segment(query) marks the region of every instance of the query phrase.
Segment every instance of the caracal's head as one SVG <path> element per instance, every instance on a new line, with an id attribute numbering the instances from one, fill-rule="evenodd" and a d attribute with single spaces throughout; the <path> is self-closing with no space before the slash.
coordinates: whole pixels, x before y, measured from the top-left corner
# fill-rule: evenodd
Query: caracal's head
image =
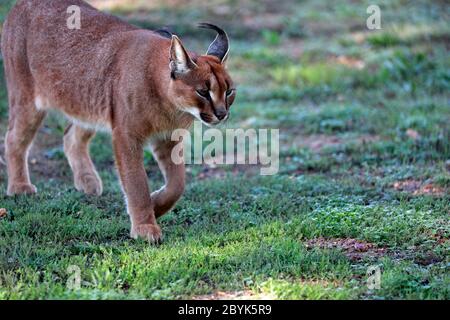
<path id="1" fill-rule="evenodd" d="M 228 57 L 229 49 L 229 40 L 227 34 L 223 30 L 216 26 L 204 23 L 198 26 L 215 30 L 218 34 L 216 38 L 211 44 L 205 55 L 191 57 L 186 50 L 177 36 L 172 36 L 172 40 L 170 52 L 170 63 L 171 81 L 169 87 L 169 95 L 176 106 L 184 112 L 189 113 L 209 126 L 216 125 L 228 119 L 230 108 L 235 99 L 236 91 L 233 82 L 226 69 L 226 61 Z"/>

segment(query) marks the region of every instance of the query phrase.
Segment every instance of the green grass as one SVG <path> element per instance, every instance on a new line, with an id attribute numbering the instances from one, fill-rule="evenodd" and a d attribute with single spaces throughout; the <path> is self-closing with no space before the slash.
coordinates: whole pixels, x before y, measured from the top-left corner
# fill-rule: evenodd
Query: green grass
<path id="1" fill-rule="evenodd" d="M 66 121 L 52 114 L 41 131 L 31 155 L 38 163 L 30 166 L 33 181 L 41 192 L 35 196 L 5 197 L 6 179 L 5 166 L 0 163 L 0 208 L 7 208 L 8 215 L 0 220 L 0 299 L 178 299 L 223 292 L 249 292 L 255 296 L 282 299 L 449 299 L 450 130 L 450 63 L 448 59 L 448 9 L 443 2 L 415 1 L 381 1 L 383 30 L 377 31 L 365 30 L 366 8 L 370 1 L 347 1 L 334 5 L 327 1 L 287 1 L 274 8 L 271 1 L 245 1 L 241 12 L 232 11 L 234 1 L 221 1 L 222 10 L 215 10 L 216 0 L 205 6 L 149 7 L 147 1 L 138 1 L 131 7 L 127 1 L 112 10 L 132 22 L 148 28 L 176 23 L 174 27 L 190 48 L 204 51 L 211 35 L 194 29 L 193 21 L 216 21 L 228 30 L 232 38 L 232 51 L 229 61 L 230 71 L 238 83 L 238 95 L 228 127 L 279 128 L 281 138 L 280 173 L 274 177 L 261 177 L 252 168 L 223 166 L 213 169 L 195 165 L 189 166 L 187 191 L 173 211 L 159 221 L 166 237 L 164 243 L 157 247 L 129 239 L 129 222 L 113 165 L 110 138 L 102 133 L 96 137 L 91 150 L 105 185 L 104 195 L 98 198 L 86 196 L 75 191 L 71 181 L 71 173 L 62 151 L 62 133 Z M 364 252 L 354 260 L 343 247 L 311 247 L 308 243 L 317 238 L 334 239 L 354 238 L 384 250 L 380 255 Z M 151 153 L 146 151 L 145 162 L 152 188 L 157 189 L 163 181 Z M 0 76 L 0 135 L 4 135 L 7 123 L 6 87 Z M 380 289 L 367 289 L 367 269 L 377 265 L 381 272 Z M 80 289 L 68 289 L 74 267 L 79 268 L 82 280 Z M 0 21 L 4 18 L 11 1 L 2 1 Z"/>

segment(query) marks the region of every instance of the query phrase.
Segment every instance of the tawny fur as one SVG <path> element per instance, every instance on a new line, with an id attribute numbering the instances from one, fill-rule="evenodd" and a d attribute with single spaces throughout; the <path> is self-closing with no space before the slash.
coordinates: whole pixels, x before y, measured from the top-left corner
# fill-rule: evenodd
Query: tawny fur
<path id="1" fill-rule="evenodd" d="M 215 56 L 187 53 L 178 38 L 167 39 L 152 31 L 142 30 L 108 14 L 100 12 L 81 0 L 20 0 L 11 11 L 4 25 L 1 44 L 8 90 L 9 108 L 9 125 L 6 137 L 6 153 L 8 176 L 8 195 L 37 192 L 30 180 L 27 163 L 28 149 L 48 109 L 57 109 L 73 121 L 66 131 L 64 139 L 64 150 L 74 174 L 75 188 L 88 194 L 98 195 L 102 194 L 102 183 L 89 155 L 89 143 L 97 129 L 105 128 L 111 132 L 116 162 L 131 221 L 131 237 L 140 237 L 153 241 L 159 241 L 162 233 L 155 219 L 170 210 L 183 193 L 185 182 L 184 165 L 175 165 L 171 159 L 171 150 L 175 144 L 170 139 L 170 132 L 178 128 L 188 128 L 193 123 L 193 113 L 207 123 L 215 124 L 227 113 L 234 99 L 233 83 L 220 59 Z M 148 140 L 166 180 L 165 187 L 151 194 L 143 164 L 143 147 Z M 67 8 L 75 4 L 81 8 L 81 30 L 67 28 Z M 196 90 L 204 90 L 206 85 L 215 101 L 199 96 Z"/>

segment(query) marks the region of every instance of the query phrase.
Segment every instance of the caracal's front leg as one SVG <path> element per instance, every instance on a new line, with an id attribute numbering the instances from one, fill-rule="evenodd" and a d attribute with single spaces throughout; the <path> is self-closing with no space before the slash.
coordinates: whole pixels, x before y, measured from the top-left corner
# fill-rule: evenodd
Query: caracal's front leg
<path id="1" fill-rule="evenodd" d="M 123 190 L 126 198 L 127 210 L 131 220 L 131 237 L 135 239 L 139 237 L 147 240 L 151 242 L 159 242 L 162 236 L 161 229 L 157 224 L 151 200 L 147 177 L 144 167 L 143 160 L 143 143 L 136 138 L 131 137 L 115 128 L 113 132 L 113 143 L 116 161 Z"/>
<path id="2" fill-rule="evenodd" d="M 184 162 L 177 165 L 178 161 L 174 162 L 172 158 L 172 150 L 179 142 L 163 140 L 152 140 L 151 144 L 154 156 L 156 157 L 159 167 L 165 178 L 165 186 L 158 190 L 152 193 L 151 197 L 154 207 L 155 215 L 157 218 L 168 212 L 176 203 L 184 192 L 185 184 L 185 167 Z M 182 155 L 178 154 L 177 156 L 182 160 Z"/>

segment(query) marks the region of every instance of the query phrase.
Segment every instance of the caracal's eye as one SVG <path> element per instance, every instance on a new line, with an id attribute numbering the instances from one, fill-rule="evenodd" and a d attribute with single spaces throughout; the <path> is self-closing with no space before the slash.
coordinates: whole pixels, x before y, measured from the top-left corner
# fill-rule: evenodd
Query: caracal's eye
<path id="1" fill-rule="evenodd" d="M 197 94 L 202 97 L 207 99 L 208 97 L 209 99 L 209 90 L 203 89 L 198 89 L 200 90 L 196 90 Z"/>
<path id="2" fill-rule="evenodd" d="M 228 97 L 232 95 L 235 91 L 235 89 L 228 89 L 226 92 L 226 96 Z"/>

